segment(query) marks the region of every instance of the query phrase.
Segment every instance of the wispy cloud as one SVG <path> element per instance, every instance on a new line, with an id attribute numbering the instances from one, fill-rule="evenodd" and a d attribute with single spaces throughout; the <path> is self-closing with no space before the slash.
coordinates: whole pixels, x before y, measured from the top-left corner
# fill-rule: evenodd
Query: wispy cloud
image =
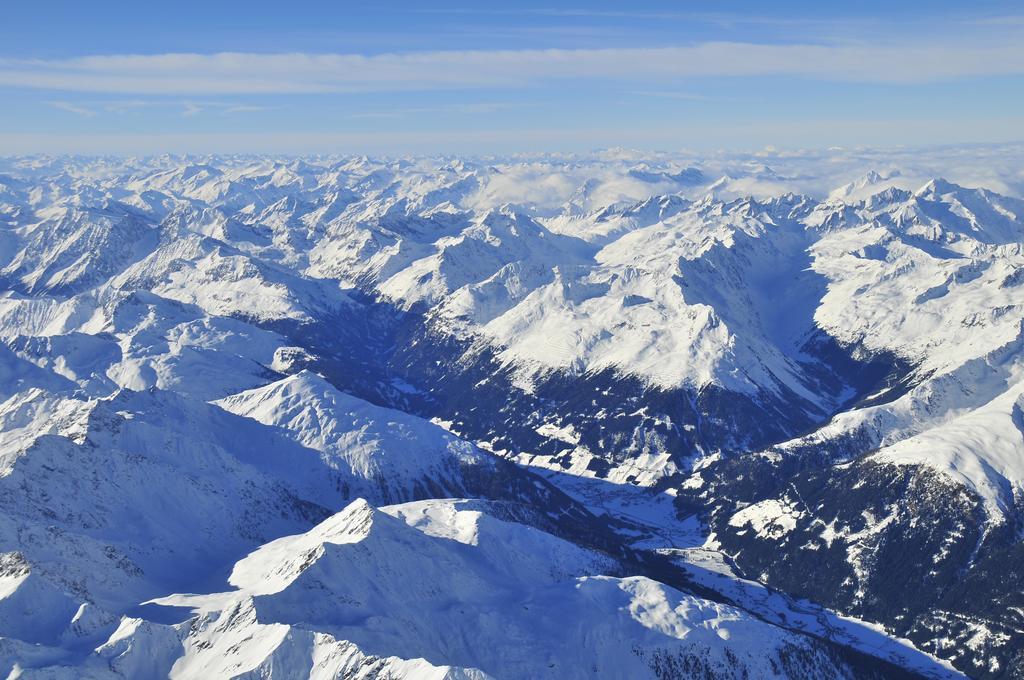
<path id="1" fill-rule="evenodd" d="M 405 107 L 378 111 L 358 112 L 350 114 L 347 118 L 354 119 L 397 119 L 417 115 L 445 114 L 466 115 L 485 114 L 513 108 L 523 108 L 526 103 L 500 102 L 469 102 L 471 103 L 424 107 Z"/>
<path id="2" fill-rule="evenodd" d="M 240 113 L 248 113 L 268 110 L 275 107 L 271 107 L 260 105 L 244 104 L 213 101 L 186 101 L 182 102 L 183 110 L 180 114 L 184 117 L 192 117 L 207 111 L 215 112 L 223 116 L 228 116 Z"/>
<path id="3" fill-rule="evenodd" d="M 103 110 L 110 113 L 123 114 L 135 110 L 152 107 L 155 103 L 142 100 L 126 100 L 122 101 L 114 101 L 100 102 L 99 105 L 102 106 Z"/>
<path id="4" fill-rule="evenodd" d="M 0 59 L 0 85 L 54 90 L 156 94 L 267 94 L 448 89 L 485 89 L 519 87 L 569 80 L 613 80 L 648 83 L 670 78 L 749 76 L 794 76 L 834 81 L 890 83 L 930 82 L 969 77 L 1024 74 L 1024 41 L 1008 40 L 1001 44 L 883 44 L 790 45 L 713 42 L 679 47 L 563 50 L 437 51 L 366 56 L 357 54 L 264 54 L 242 53 L 90 56 L 63 60 Z"/>
<path id="5" fill-rule="evenodd" d="M 182 117 L 192 117 L 210 110 L 224 116 L 269 110 L 276 107 L 243 103 L 236 103 L 216 101 L 188 100 L 184 101 L 160 99 L 104 100 L 91 99 L 84 101 L 45 101 L 46 105 L 83 116 L 92 117 L 104 113 L 121 115 L 145 109 L 177 109 Z"/>
<path id="6" fill-rule="evenodd" d="M 257 112 L 269 110 L 276 107 L 272 107 L 257 105 L 233 105 L 225 107 L 221 110 L 221 115 L 230 115 L 238 113 L 242 113 Z"/>
<path id="7" fill-rule="evenodd" d="M 630 90 L 625 93 L 635 96 L 680 100 L 695 101 L 709 101 L 711 98 L 705 95 L 693 93 L 668 90 Z"/>
<path id="8" fill-rule="evenodd" d="M 81 116 L 92 117 L 97 114 L 94 110 L 66 101 L 46 101 L 47 104 L 55 108 Z"/>

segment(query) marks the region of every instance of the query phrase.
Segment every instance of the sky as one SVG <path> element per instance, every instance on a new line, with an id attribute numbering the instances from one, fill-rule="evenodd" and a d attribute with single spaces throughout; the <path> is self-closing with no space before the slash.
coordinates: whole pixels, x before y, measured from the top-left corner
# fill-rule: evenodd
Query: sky
<path id="1" fill-rule="evenodd" d="M 130 1 L 81 2 L 9 0 L 0 19 L 0 154 L 43 153 L 125 154 L 250 152 L 257 153 L 464 153 L 567 152 L 616 147 L 659 150 L 853 147 L 1020 141 L 1024 137 L 1024 7 L 1020 2 L 747 2 L 398 2 Z"/>

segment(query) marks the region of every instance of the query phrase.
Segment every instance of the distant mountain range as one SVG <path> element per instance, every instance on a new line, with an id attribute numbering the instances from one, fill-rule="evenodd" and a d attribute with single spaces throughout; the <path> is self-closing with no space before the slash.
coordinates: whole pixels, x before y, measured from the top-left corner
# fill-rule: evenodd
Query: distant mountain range
<path id="1" fill-rule="evenodd" d="M 471 158 L 6 158 L 0 166 L 0 677 L 66 678 L 692 678 L 1024 677 L 1024 199 L 920 175 L 920 165 L 866 170 L 848 160 L 641 155 L 620 151 L 585 157 Z"/>

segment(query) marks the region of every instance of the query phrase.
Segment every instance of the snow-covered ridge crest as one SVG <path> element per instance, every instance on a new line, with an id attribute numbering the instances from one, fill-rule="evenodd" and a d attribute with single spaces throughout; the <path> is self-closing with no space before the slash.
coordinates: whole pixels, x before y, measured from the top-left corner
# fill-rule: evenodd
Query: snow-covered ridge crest
<path id="1" fill-rule="evenodd" d="M 917 251 L 934 236 L 951 244 L 951 254 L 975 248 L 975 260 L 996 246 L 1020 242 L 1020 201 L 934 179 L 913 193 L 887 187 L 885 177 L 916 181 L 913 175 L 870 173 L 854 183 L 865 192 L 840 192 L 828 201 L 716 198 L 700 182 L 709 172 L 681 172 L 677 161 L 607 169 L 594 181 L 613 185 L 620 171 L 637 203 L 589 199 L 593 207 L 568 219 L 552 214 L 540 203 L 515 200 L 504 183 L 510 175 L 597 172 L 598 165 L 494 164 L 331 160 L 287 161 L 209 158 L 177 168 L 158 163 L 81 179 L 64 188 L 59 177 L 48 180 L 56 198 L 22 198 L 40 220 L 10 234 L 15 251 L 3 271 L 24 290 L 63 292 L 101 283 L 107 274 L 116 288 L 146 288 L 214 314 L 273 320 L 310 321 L 349 304 L 342 290 L 308 278 L 328 277 L 371 289 L 402 307 L 434 307 L 453 327 L 483 334 L 529 374 L 539 368 L 576 371 L 618 370 L 665 389 L 712 384 L 751 393 L 783 387 L 801 394 L 806 380 L 793 364 L 795 351 L 763 326 L 776 307 L 770 299 L 791 293 L 780 289 L 764 300 L 743 299 L 765 281 L 742 276 L 748 262 L 765 262 L 770 253 L 746 252 L 748 237 L 798 267 L 820 231 L 815 225 L 841 221 L 844 235 L 870 224 L 893 230 Z M 110 236 L 123 227 L 81 214 L 74 222 L 112 241 L 98 247 L 103 265 L 88 264 L 89 252 L 74 256 L 77 230 L 55 223 L 46 206 L 90 201 L 82 185 L 90 186 L 96 202 L 150 233 L 176 234 L 169 243 L 146 245 L 133 235 Z M 813 331 L 816 323 L 850 338 L 811 297 L 787 321 L 797 336 Z M 68 264 L 26 262 L 34 233 L 40 232 Z M 785 184 L 788 177 L 757 162 L 730 168 L 728 176 L 766 177 Z M 705 273 L 691 272 L 692 263 L 710 263 L 708 249 L 734 253 L 735 261 Z M 869 250 L 881 244 L 846 242 L 841 246 Z M 118 252 L 127 242 L 142 250 Z M 659 195 L 666 182 L 678 191 Z M 80 282 L 76 267 L 90 273 Z"/>
<path id="2" fill-rule="evenodd" d="M 845 672 L 814 646 L 728 607 L 689 596 L 645 578 L 618 578 L 595 575 L 616 567 L 612 561 L 534 529 L 488 517 L 486 504 L 457 501 L 427 501 L 375 509 L 359 499 L 306 534 L 284 538 L 264 546 L 236 564 L 230 580 L 238 591 L 208 595 L 178 595 L 160 599 L 161 604 L 191 607 L 203 617 L 237 620 L 231 627 L 245 626 L 259 636 L 261 629 L 294 625 L 353 641 L 362 653 L 387 654 L 479 669 L 493 677 L 589 677 L 596 671 L 606 677 L 663 677 L 666 668 L 699 668 L 719 677 L 745 672 L 764 677 L 784 677 L 793 672 L 819 672 L 828 677 Z M 200 650 L 175 662 L 179 672 L 208 655 Z"/>
<path id="3" fill-rule="evenodd" d="M 275 428 L 305 447 L 318 452 L 326 468 L 336 471 L 350 495 L 367 495 L 381 501 L 408 500 L 435 492 L 450 496 L 464 496 L 472 493 L 462 478 L 462 466 L 479 466 L 493 471 L 495 463 L 491 456 L 428 422 L 401 412 L 376 406 L 340 391 L 312 371 L 304 371 L 265 386 L 227 397 L 214 403 L 229 411 Z"/>

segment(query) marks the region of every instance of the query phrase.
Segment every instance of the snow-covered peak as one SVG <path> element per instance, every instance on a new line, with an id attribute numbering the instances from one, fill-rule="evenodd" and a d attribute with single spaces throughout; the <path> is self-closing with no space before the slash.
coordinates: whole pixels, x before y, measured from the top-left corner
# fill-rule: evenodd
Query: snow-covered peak
<path id="1" fill-rule="evenodd" d="M 228 411 L 279 429 L 299 443 L 320 453 L 324 464 L 342 474 L 350 494 L 363 494 L 382 501 L 406 500 L 425 495 L 429 489 L 445 489 L 450 496 L 470 494 L 462 479 L 462 466 L 492 466 L 489 456 L 431 423 L 395 410 L 379 407 L 339 391 L 318 375 L 305 370 L 280 381 L 219 400 L 217 404 Z"/>
<path id="2" fill-rule="evenodd" d="M 580 678 L 594 676 L 660 678 L 667 663 L 705 668 L 716 676 L 747 674 L 768 678 L 785 677 L 782 658 L 798 653 L 800 668 L 838 670 L 833 660 L 812 643 L 746 615 L 737 609 L 691 596 L 643 577 L 619 578 L 595 575 L 616 566 L 608 559 L 531 528 L 488 518 L 480 509 L 464 510 L 454 501 L 432 501 L 375 510 L 363 501 L 357 501 L 305 534 L 283 538 L 257 550 L 236 565 L 231 577 L 234 592 L 161 598 L 161 604 L 192 607 L 207 619 L 222 610 L 254 633 L 262 626 L 300 626 L 306 629 L 329 631 L 332 637 L 352 641 L 363 653 L 425 659 L 432 664 L 476 668 L 492 676 Z M 451 540 L 449 536 L 465 536 L 473 526 L 473 540 Z M 256 617 L 242 615 L 251 605 Z"/>
<path id="3" fill-rule="evenodd" d="M 828 198 L 832 200 L 837 200 L 852 204 L 862 201 L 874 195 L 891 188 L 906 188 L 907 181 L 898 170 L 883 174 L 872 168 L 861 177 L 830 192 Z"/>
<path id="4" fill-rule="evenodd" d="M 306 370 L 273 383 L 218 400 L 216 404 L 228 411 L 268 426 L 311 452 L 316 452 L 326 475 L 323 483 L 337 489 L 325 498 L 336 499 L 364 496 L 376 503 L 391 503 L 438 496 L 495 498 L 528 505 L 543 503 L 580 517 L 581 508 L 538 479 L 459 438 L 434 423 L 397 410 L 378 406 L 338 390 L 318 374 Z"/>
<path id="5" fill-rule="evenodd" d="M 325 555 L 326 547 L 360 543 L 369 538 L 371 531 L 378 533 L 388 531 L 387 527 L 381 527 L 383 514 L 363 499 L 358 499 L 305 534 L 281 538 L 266 544 L 236 564 L 228 581 L 232 586 L 253 595 L 273 594 L 282 591 Z"/>

